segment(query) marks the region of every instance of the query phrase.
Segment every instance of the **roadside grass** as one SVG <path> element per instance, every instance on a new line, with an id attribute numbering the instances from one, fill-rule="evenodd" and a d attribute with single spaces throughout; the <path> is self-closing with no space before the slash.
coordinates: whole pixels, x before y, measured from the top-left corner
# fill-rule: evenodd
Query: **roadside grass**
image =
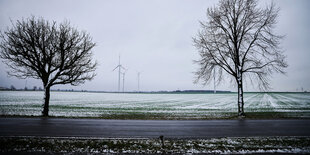
<path id="1" fill-rule="evenodd" d="M 187 114 L 181 114 L 161 113 L 129 112 L 125 112 L 121 113 L 117 113 L 103 114 L 97 117 L 95 116 L 84 117 L 74 116 L 54 116 L 52 115 L 48 117 L 53 118 L 69 118 L 92 119 L 110 119 L 131 120 L 214 120 L 219 119 L 217 120 L 228 119 L 239 119 L 236 113 L 231 112 L 209 113 L 205 115 Z M 296 112 L 246 112 L 246 117 L 243 119 L 309 119 L 310 113 L 310 112 L 304 112 L 300 113 Z M 18 117 L 35 118 L 39 118 L 42 116 L 24 115 L 0 115 L 0 117 Z"/>
<path id="2" fill-rule="evenodd" d="M 132 112 L 134 113 L 109 114 L 111 115 L 102 115 L 97 118 L 108 119 L 123 119 L 154 120 L 203 120 L 224 119 L 239 119 L 236 113 L 231 113 L 233 112 L 227 113 L 213 113 L 206 115 L 186 115 L 178 114 L 180 115 L 173 114 L 173 115 L 158 113 L 157 114 L 151 113 L 138 113 Z M 309 118 L 310 113 L 305 113 L 285 112 L 247 112 L 246 115 L 246 119 L 296 119 Z"/>
<path id="3" fill-rule="evenodd" d="M 100 139 L 78 138 L 74 139 L 64 138 L 49 138 L 27 137 L 0 137 L 0 153 L 24 152 L 29 153 L 47 152 L 52 154 L 57 153 L 67 154 L 70 153 L 85 153 L 89 154 L 104 153 L 150 153 L 154 154 L 163 153 L 177 153 L 181 154 L 188 153 L 217 153 L 221 154 L 244 153 L 310 153 L 310 137 L 255 137 L 243 138 L 241 137 L 229 138 L 193 139 L 167 139 L 163 138 L 162 141 L 160 138 L 154 139 Z"/>

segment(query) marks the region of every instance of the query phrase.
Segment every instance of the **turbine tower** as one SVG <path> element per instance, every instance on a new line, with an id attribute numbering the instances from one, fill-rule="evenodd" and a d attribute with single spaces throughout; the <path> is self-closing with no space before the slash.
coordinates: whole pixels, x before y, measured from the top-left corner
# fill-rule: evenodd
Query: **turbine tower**
<path id="1" fill-rule="evenodd" d="M 118 74 L 119 72 L 118 79 L 118 92 L 120 92 L 120 79 L 121 73 L 121 69 L 126 69 L 121 65 L 120 60 L 120 54 L 119 57 L 119 63 L 113 70 L 113 71 L 118 68 Z"/>
<path id="2" fill-rule="evenodd" d="M 125 88 L 124 90 L 125 85 L 124 87 L 125 83 L 125 77 L 126 73 L 128 70 L 129 69 L 124 69 L 124 72 L 121 73 L 123 77 L 123 84 L 122 91 L 124 94 L 125 90 L 124 92 Z"/>
<path id="3" fill-rule="evenodd" d="M 141 72 L 139 72 L 137 73 L 138 81 L 138 92 L 140 92 L 140 76 Z"/>
<path id="4" fill-rule="evenodd" d="M 26 78 L 24 90 L 28 89 L 27 88 L 27 80 Z"/>
<path id="5" fill-rule="evenodd" d="M 214 93 L 216 93 L 216 87 L 215 74 L 215 68 L 214 71 L 214 77 L 213 75 L 214 79 Z"/>

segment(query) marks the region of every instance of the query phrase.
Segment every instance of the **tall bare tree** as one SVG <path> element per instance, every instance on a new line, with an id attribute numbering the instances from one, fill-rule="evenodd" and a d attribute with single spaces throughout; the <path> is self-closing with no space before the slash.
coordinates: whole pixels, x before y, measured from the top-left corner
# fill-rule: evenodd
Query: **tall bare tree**
<path id="1" fill-rule="evenodd" d="M 218 6 L 216 6 L 207 10 L 207 15 L 208 21 L 200 23 L 202 27 L 197 36 L 193 39 L 195 47 L 198 49 L 200 55 L 200 59 L 195 61 L 200 67 L 195 73 L 197 77 L 195 82 L 202 81 L 206 84 L 215 76 L 214 69 L 218 80 L 218 83 L 222 81 L 225 74 L 230 76 L 232 81 L 235 81 L 238 88 L 238 116 L 245 116 L 244 111 L 243 88 L 243 83 L 245 79 L 249 79 L 253 83 L 252 81 L 257 81 L 259 88 L 264 89 L 268 89 L 270 75 L 274 72 L 284 73 L 284 68 L 288 67 L 279 42 L 282 40 L 283 36 L 275 34 L 273 30 L 276 24 L 276 20 L 278 15 L 279 9 L 272 3 L 264 8 L 259 8 L 256 0 L 221 0 Z"/>
<path id="2" fill-rule="evenodd" d="M 45 92 L 42 115 L 48 117 L 50 93 L 50 89 L 53 85 L 64 84 L 78 85 L 85 82 L 87 80 L 92 80 L 95 76 L 94 72 L 96 68 L 96 62 L 92 62 L 92 48 L 96 45 L 92 41 L 90 35 L 85 32 L 80 32 L 75 28 L 71 27 L 67 21 L 58 25 L 54 22 L 50 22 L 40 18 L 31 17 L 27 19 L 19 20 L 4 32 L 2 32 L 0 36 L 1 40 L 0 47 L 0 57 L 4 60 L 3 62 L 11 69 L 7 74 L 21 78 L 33 78 L 42 80 Z"/>

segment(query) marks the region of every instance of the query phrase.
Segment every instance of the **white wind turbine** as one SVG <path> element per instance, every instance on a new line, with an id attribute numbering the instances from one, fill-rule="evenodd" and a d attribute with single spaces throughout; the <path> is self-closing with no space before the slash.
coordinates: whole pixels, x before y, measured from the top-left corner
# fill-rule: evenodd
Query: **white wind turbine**
<path id="1" fill-rule="evenodd" d="M 137 72 L 138 86 L 138 92 L 140 92 L 140 74 L 143 72 Z"/>
<path id="2" fill-rule="evenodd" d="M 113 71 L 117 69 L 118 67 L 118 74 L 119 72 L 118 79 L 118 92 L 120 92 L 120 79 L 121 73 L 121 69 L 125 69 L 124 70 L 126 69 L 121 65 L 120 60 L 120 54 L 119 56 L 119 63 L 113 70 Z"/>
<path id="3" fill-rule="evenodd" d="M 215 72 L 215 68 L 214 70 L 214 93 L 216 93 L 216 85 Z"/>
<path id="4" fill-rule="evenodd" d="M 126 72 L 129 70 L 127 69 L 122 68 L 124 69 L 124 72 L 121 73 L 123 77 L 123 86 L 122 91 L 125 92 L 124 90 L 126 89 L 124 89 L 125 85 L 125 78 Z"/>

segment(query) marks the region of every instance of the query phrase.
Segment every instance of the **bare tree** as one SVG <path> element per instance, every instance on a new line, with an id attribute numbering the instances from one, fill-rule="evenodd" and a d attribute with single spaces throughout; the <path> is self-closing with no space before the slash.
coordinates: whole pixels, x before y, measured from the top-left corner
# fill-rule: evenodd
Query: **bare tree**
<path id="1" fill-rule="evenodd" d="M 92 48 L 96 45 L 92 41 L 90 35 L 85 32 L 80 32 L 76 29 L 70 26 L 68 22 L 65 22 L 58 25 L 53 21 L 52 23 L 41 18 L 37 19 L 33 17 L 28 19 L 19 20 L 4 32 L 1 33 L 0 56 L 4 61 L 5 64 L 11 69 L 7 74 L 21 78 L 30 78 L 41 79 L 43 83 L 45 94 L 42 115 L 48 117 L 50 93 L 50 89 L 53 85 L 64 84 L 78 85 L 94 78 L 94 72 L 96 68 L 96 62 L 92 62 Z"/>
<path id="2" fill-rule="evenodd" d="M 245 79 L 249 79 L 251 82 L 256 80 L 260 89 L 270 89 L 269 82 L 270 75 L 274 72 L 284 73 L 283 69 L 287 67 L 286 61 L 280 46 L 280 42 L 283 37 L 274 33 L 273 29 L 276 23 L 276 19 L 278 15 L 279 9 L 272 3 L 264 8 L 259 8 L 256 0 L 221 0 L 218 6 L 207 9 L 207 15 L 208 21 L 204 22 L 200 22 L 202 28 L 199 32 L 196 38 L 193 39 L 194 43 L 200 54 L 200 59 L 195 61 L 200 67 L 195 73 L 197 77 L 195 82 L 202 80 L 205 85 L 215 76 L 213 70 L 216 70 L 218 83 L 222 81 L 225 74 L 230 76 L 232 81 L 236 81 L 236 85 L 238 86 L 238 116 L 245 116 L 244 111 L 243 88 L 243 83 Z"/>
<path id="3" fill-rule="evenodd" d="M 10 89 L 12 90 L 16 90 L 16 89 L 13 84 L 12 86 L 11 84 Z"/>

